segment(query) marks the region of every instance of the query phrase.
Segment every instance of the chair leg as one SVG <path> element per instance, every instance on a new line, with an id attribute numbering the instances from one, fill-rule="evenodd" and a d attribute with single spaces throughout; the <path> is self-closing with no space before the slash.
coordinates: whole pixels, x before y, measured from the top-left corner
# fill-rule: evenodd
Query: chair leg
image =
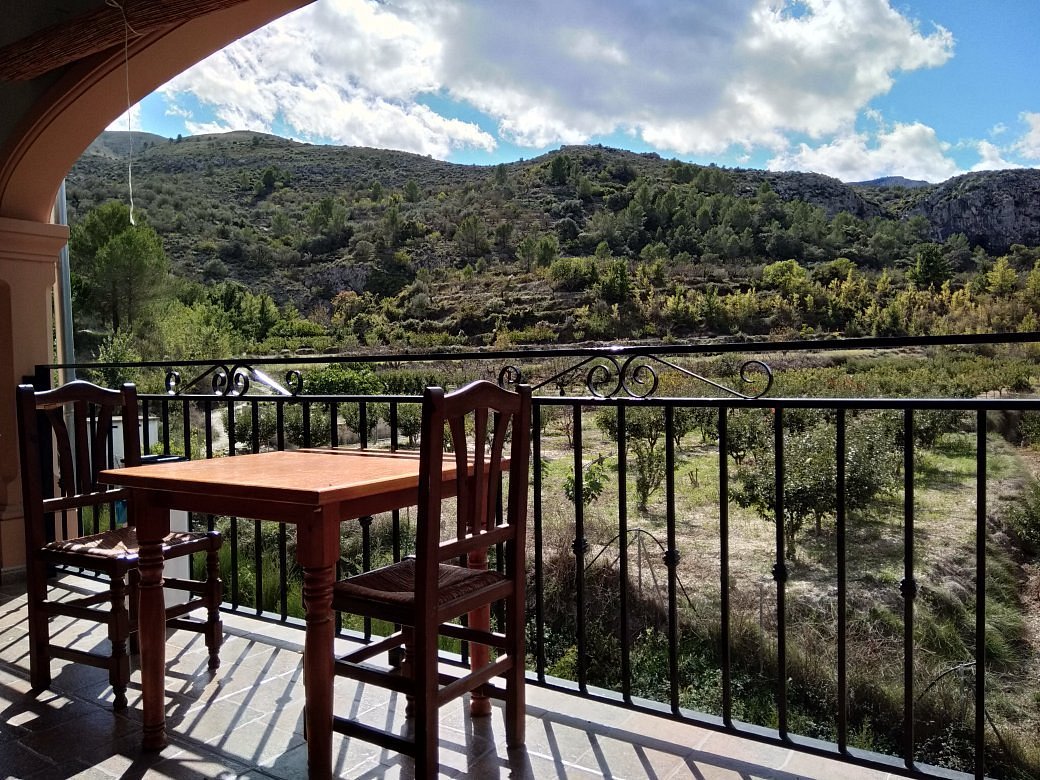
<path id="1" fill-rule="evenodd" d="M 219 653 L 222 642 L 222 623 L 220 617 L 220 605 L 222 601 L 222 584 L 219 568 L 219 549 L 210 549 L 206 555 L 206 592 L 205 597 L 207 612 L 205 639 L 209 654 L 208 668 L 211 672 L 218 669 L 220 665 L 220 658 Z"/>
<path id="2" fill-rule="evenodd" d="M 139 584 L 140 576 L 138 569 L 133 569 L 128 574 L 129 612 L 130 633 L 129 638 L 129 651 L 131 655 L 139 655 L 140 651 L 138 631 Z"/>
<path id="3" fill-rule="evenodd" d="M 124 576 L 113 576 L 110 583 L 110 612 L 108 624 L 109 636 L 111 644 L 111 655 L 109 661 L 109 675 L 114 694 L 114 710 L 121 710 L 127 707 L 126 691 L 130 676 L 130 668 L 128 650 L 128 643 L 130 622 L 126 602 L 129 590 Z"/>
<path id="4" fill-rule="evenodd" d="M 415 704 L 416 718 L 414 726 L 415 744 L 415 776 L 417 780 L 428 778 L 436 778 L 438 774 L 439 724 L 437 698 L 438 684 L 438 646 L 435 633 L 432 641 L 417 642 L 416 648 L 418 655 L 413 661 L 416 674 L 416 700 Z"/>
<path id="5" fill-rule="evenodd" d="M 46 566 L 30 560 L 27 587 L 29 596 L 27 601 L 28 611 L 29 647 L 30 657 L 30 682 L 33 689 L 39 691 L 47 689 L 51 683 L 49 641 L 49 619 L 46 606 L 47 592 Z"/>
<path id="6" fill-rule="evenodd" d="M 513 660 L 513 667 L 506 672 L 506 685 L 504 714 L 507 746 L 511 748 L 524 746 L 525 740 L 526 707 L 525 702 L 525 668 L 524 611 L 521 604 L 515 596 L 507 601 L 508 632 L 511 640 L 507 651 Z"/>
<path id="7" fill-rule="evenodd" d="M 400 660 L 399 672 L 404 677 L 414 679 L 416 674 L 415 657 L 414 630 L 410 627 L 402 627 L 403 641 L 403 653 Z M 406 697 L 406 703 L 405 714 L 407 718 L 415 717 L 415 697 L 409 693 Z"/>

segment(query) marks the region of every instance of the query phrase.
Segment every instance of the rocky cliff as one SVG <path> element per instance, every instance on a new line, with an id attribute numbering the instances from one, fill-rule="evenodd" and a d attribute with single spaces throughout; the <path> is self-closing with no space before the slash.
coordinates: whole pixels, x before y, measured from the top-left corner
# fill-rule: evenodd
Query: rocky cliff
<path id="1" fill-rule="evenodd" d="M 933 240 L 941 241 L 954 233 L 964 233 L 970 242 L 979 244 L 992 254 L 1002 254 L 1013 244 L 1040 245 L 1040 171 L 1033 168 L 972 173 L 952 178 L 938 185 L 918 190 L 922 197 L 901 216 L 923 215 L 929 222 Z"/>

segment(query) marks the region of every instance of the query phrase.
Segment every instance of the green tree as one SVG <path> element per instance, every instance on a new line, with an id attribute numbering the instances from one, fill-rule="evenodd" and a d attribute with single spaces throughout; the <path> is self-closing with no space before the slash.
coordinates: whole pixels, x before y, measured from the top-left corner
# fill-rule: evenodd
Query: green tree
<path id="1" fill-rule="evenodd" d="M 544 234 L 538 241 L 536 249 L 535 257 L 537 265 L 543 267 L 549 267 L 559 256 L 559 245 L 556 237 L 550 234 Z"/>
<path id="2" fill-rule="evenodd" d="M 520 242 L 517 248 L 517 255 L 523 264 L 526 271 L 530 271 L 537 261 L 539 242 L 538 238 L 532 235 L 526 235 Z"/>
<path id="3" fill-rule="evenodd" d="M 772 263 L 765 266 L 762 272 L 762 280 L 764 285 L 775 288 L 789 298 L 796 297 L 805 291 L 808 280 L 808 275 L 805 269 L 795 260 L 787 260 Z"/>
<path id="4" fill-rule="evenodd" d="M 597 285 L 598 293 L 603 300 L 609 303 L 623 304 L 629 302 L 631 295 L 631 283 L 628 271 L 627 261 L 623 259 L 615 259 L 607 262 L 605 268 L 601 271 L 599 281 Z"/>
<path id="5" fill-rule="evenodd" d="M 814 520 L 819 533 L 823 517 L 834 516 L 837 506 L 835 432 L 832 424 L 821 422 L 801 430 L 786 432 L 784 440 L 783 518 L 786 558 L 795 558 L 799 534 L 807 521 Z M 878 495 L 893 488 L 897 482 L 899 451 L 894 447 L 885 420 L 862 417 L 848 429 L 845 456 L 845 507 L 849 512 L 865 510 L 874 503 Z M 737 475 L 740 486 L 734 496 L 739 504 L 755 509 L 767 522 L 776 522 L 776 495 L 775 462 L 771 441 L 761 440 L 755 447 L 754 458 L 740 468 Z"/>
<path id="6" fill-rule="evenodd" d="M 950 278 L 952 271 L 949 260 L 943 250 L 942 246 L 934 243 L 926 243 L 918 246 L 915 257 L 914 263 L 908 274 L 912 281 L 921 289 L 937 288 Z"/>
<path id="7" fill-rule="evenodd" d="M 461 253 L 468 257 L 478 257 L 486 254 L 489 250 L 486 225 L 475 213 L 465 217 L 458 225 L 455 235 L 455 243 Z"/>
<path id="8" fill-rule="evenodd" d="M 650 407 L 630 407 L 626 409 L 625 422 L 626 441 L 635 457 L 636 495 L 638 507 L 644 511 L 648 508 L 649 499 L 663 484 L 666 466 L 664 448 L 665 418 L 661 409 Z M 616 410 L 607 408 L 596 415 L 596 424 L 612 441 L 618 441 L 618 426 Z"/>
<path id="9" fill-rule="evenodd" d="M 503 253 L 509 253 L 511 248 L 511 241 L 514 229 L 514 222 L 505 220 L 497 224 L 494 230 L 496 248 Z"/>
<path id="10" fill-rule="evenodd" d="M 601 495 L 606 486 L 607 474 L 604 456 L 600 456 L 582 469 L 582 505 L 587 508 Z M 566 477 L 564 485 L 564 492 L 568 500 L 576 504 L 576 488 L 574 474 L 572 473 Z"/>
<path id="11" fill-rule="evenodd" d="M 569 179 L 571 166 L 571 160 L 569 156 L 565 154 L 560 154 L 552 158 L 549 170 L 549 180 L 550 184 L 557 186 L 565 185 Z"/>
<path id="12" fill-rule="evenodd" d="M 1002 256 L 997 259 L 993 267 L 986 275 L 989 292 L 999 297 L 1008 297 L 1016 291 L 1018 283 L 1018 273 L 1010 266 L 1008 256 Z"/>
<path id="13" fill-rule="evenodd" d="M 82 311 L 90 312 L 102 325 L 114 332 L 130 330 L 150 313 L 152 307 L 168 296 L 169 287 L 165 284 L 169 271 L 169 264 L 160 238 L 153 228 L 143 224 L 131 225 L 129 208 L 120 202 L 112 201 L 91 212 L 73 229 L 69 244 L 72 269 L 78 277 L 78 299 L 74 305 Z"/>

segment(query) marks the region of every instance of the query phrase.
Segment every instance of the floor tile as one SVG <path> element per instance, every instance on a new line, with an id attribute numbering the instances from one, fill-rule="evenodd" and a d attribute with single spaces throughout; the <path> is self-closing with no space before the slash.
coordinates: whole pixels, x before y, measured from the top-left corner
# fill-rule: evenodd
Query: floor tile
<path id="1" fill-rule="evenodd" d="M 112 694 L 106 671 L 55 661 L 51 690 L 32 692 L 28 682 L 28 650 L 24 596 L 0 588 L 0 777 L 162 780 L 173 778 L 256 778 L 260 780 L 303 780 L 308 777 L 304 723 L 302 631 L 289 625 L 257 621 L 245 616 L 226 614 L 220 669 L 209 673 L 207 651 L 200 635 L 176 630 L 168 636 L 166 708 L 169 746 L 157 754 L 140 751 L 140 675 L 133 658 L 127 711 L 112 712 Z M 448 704 L 440 712 L 441 778 L 516 778 L 522 780 L 579 780 L 608 777 L 652 780 L 798 780 L 885 780 L 886 774 L 848 765 L 543 688 L 528 685 L 525 748 L 507 750 L 502 705 L 494 701 L 490 717 L 471 718 L 466 697 Z M 378 747 L 337 735 L 333 736 L 335 774 L 347 778 L 414 778 L 414 761 Z M 400 730 L 408 728 L 403 696 L 337 679 L 335 713 Z M 101 630 L 65 621 L 55 621 L 55 632 L 82 647 L 103 647 L 106 640 Z M 349 644 L 339 638 L 340 651 Z"/>

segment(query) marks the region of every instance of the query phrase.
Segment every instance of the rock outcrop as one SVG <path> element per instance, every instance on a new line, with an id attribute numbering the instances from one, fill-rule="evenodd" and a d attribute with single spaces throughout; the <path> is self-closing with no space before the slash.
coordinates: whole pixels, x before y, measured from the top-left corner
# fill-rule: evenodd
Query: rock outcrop
<path id="1" fill-rule="evenodd" d="M 1012 244 L 1040 245 L 1040 171 L 1032 168 L 971 173 L 956 177 L 923 191 L 924 197 L 910 208 L 906 216 L 920 214 L 929 221 L 933 240 L 942 241 L 955 233 L 964 233 L 971 243 L 981 245 L 991 254 L 1004 254 Z"/>

